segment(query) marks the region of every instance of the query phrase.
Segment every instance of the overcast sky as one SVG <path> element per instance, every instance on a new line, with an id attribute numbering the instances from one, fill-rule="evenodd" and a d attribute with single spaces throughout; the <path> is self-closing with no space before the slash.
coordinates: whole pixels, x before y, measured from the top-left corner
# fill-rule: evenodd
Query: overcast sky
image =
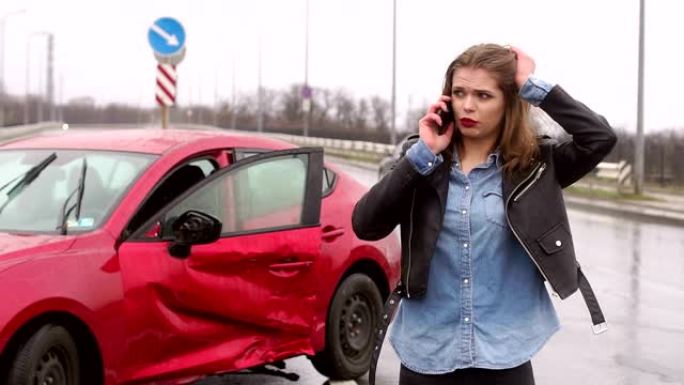
<path id="1" fill-rule="evenodd" d="M 254 92 L 258 84 L 259 39 L 261 35 L 262 81 L 264 87 L 280 89 L 304 80 L 306 0 L 136 0 L 0 0 L 0 17 L 23 8 L 27 12 L 6 18 L 5 75 L 8 92 L 23 95 L 26 88 L 27 47 L 30 41 L 29 87 L 34 94 L 45 81 L 45 38 L 30 35 L 44 30 L 55 34 L 56 98 L 65 101 L 82 96 L 93 96 L 100 104 L 115 102 L 146 106 L 154 106 L 155 60 L 147 40 L 147 30 L 158 17 L 171 16 L 183 23 L 187 36 L 187 58 L 178 66 L 179 79 L 178 102 L 213 104 L 216 99 L 230 99 L 235 68 L 237 93 Z M 636 130 L 638 34 L 638 0 L 584 0 L 562 1 L 536 0 L 419 0 L 397 0 L 397 126 L 403 127 L 402 111 L 436 100 L 441 90 L 443 74 L 450 61 L 467 47 L 485 41 L 519 46 L 536 59 L 538 76 L 561 85 L 575 97 L 607 117 L 613 126 Z M 392 78 L 392 0 L 309 0 L 309 82 L 313 87 L 346 88 L 354 97 L 381 96 L 390 101 Z M 684 52 L 682 48 L 684 5 L 682 0 L 646 0 L 645 130 L 684 127 Z"/>

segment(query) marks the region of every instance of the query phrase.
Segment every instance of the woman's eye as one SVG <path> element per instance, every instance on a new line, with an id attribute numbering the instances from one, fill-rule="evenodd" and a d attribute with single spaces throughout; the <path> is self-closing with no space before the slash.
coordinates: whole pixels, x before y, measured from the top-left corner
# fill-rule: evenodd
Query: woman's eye
<path id="1" fill-rule="evenodd" d="M 464 93 L 462 92 L 464 91 L 459 90 L 455 90 L 454 92 L 453 90 L 453 95 L 458 97 L 462 97 Z"/>
<path id="2" fill-rule="evenodd" d="M 479 93 L 479 97 L 482 99 L 490 99 L 491 97 L 492 96 L 486 93 Z"/>

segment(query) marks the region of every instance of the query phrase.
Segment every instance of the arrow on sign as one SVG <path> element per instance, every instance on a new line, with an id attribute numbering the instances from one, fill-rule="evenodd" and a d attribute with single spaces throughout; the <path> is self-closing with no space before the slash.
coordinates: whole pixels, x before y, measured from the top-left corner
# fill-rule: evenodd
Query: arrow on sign
<path id="1" fill-rule="evenodd" d="M 178 46 L 179 42 L 175 34 L 171 35 L 156 24 L 153 24 L 151 27 L 152 30 L 166 40 L 167 44 L 170 46 Z"/>

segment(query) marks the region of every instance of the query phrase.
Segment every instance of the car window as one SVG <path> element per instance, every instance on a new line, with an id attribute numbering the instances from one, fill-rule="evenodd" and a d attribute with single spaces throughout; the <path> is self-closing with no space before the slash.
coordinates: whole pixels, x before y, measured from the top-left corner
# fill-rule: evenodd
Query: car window
<path id="1" fill-rule="evenodd" d="M 325 168 L 323 169 L 322 188 L 322 194 L 325 195 L 331 192 L 332 189 L 336 180 L 337 176 L 332 170 Z"/>
<path id="2" fill-rule="evenodd" d="M 301 225 L 306 186 L 306 178 L 308 166 L 308 154 L 298 154 L 272 158 L 250 164 L 220 176 L 187 197 L 168 212 L 163 222 L 168 223 L 188 210 L 197 210 L 215 216 L 223 223 L 222 233 L 226 234 Z"/>
<path id="3" fill-rule="evenodd" d="M 254 150 L 240 150 L 238 149 L 234 151 L 234 159 L 236 162 L 243 159 L 263 153 L 263 152 L 258 151 Z"/>
<path id="4" fill-rule="evenodd" d="M 326 168 L 323 169 L 322 186 L 322 194 L 325 195 L 329 193 L 332 189 L 336 180 L 337 176 L 333 171 Z M 238 150 L 240 149 L 234 151 L 235 157 L 235 161 L 237 161 L 253 156 L 265 153 L 267 151 L 245 150 Z"/>
<path id="5" fill-rule="evenodd" d="M 204 158 L 200 159 L 194 160 L 188 163 L 191 165 L 196 166 L 200 168 L 204 174 L 205 177 L 213 173 L 214 171 L 218 169 L 218 167 L 216 163 L 213 159 Z"/>
<path id="6" fill-rule="evenodd" d="M 138 210 L 131 220 L 127 227 L 126 234 L 130 234 L 136 230 L 149 219 L 165 206 L 214 172 L 218 167 L 214 160 L 209 158 L 199 158 L 176 167 L 162 178 L 160 182 Z"/>
<path id="7" fill-rule="evenodd" d="M 67 230 L 85 231 L 93 229 L 100 225 L 131 184 L 151 162 L 155 158 L 149 155 L 102 151 L 58 150 L 13 150 L 0 152 L 0 187 L 4 187 L 0 194 L 0 231 L 25 231 L 48 232 L 56 231 L 62 226 L 61 217 L 66 208 L 76 205 L 81 175 L 85 175 L 83 183 L 83 193 L 79 212 L 74 208 L 67 217 L 65 223 Z M 32 167 L 51 156 L 52 153 L 56 157 L 28 184 L 19 187 L 23 175 Z"/>

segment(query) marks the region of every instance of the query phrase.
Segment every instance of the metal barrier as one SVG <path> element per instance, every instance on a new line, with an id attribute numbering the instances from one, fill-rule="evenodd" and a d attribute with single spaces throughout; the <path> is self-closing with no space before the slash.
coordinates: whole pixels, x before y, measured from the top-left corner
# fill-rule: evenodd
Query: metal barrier
<path id="1" fill-rule="evenodd" d="M 595 175 L 600 178 L 614 180 L 616 183 L 618 191 L 623 186 L 630 186 L 632 183 L 632 167 L 625 160 L 616 163 L 606 162 L 601 162 L 596 168 Z"/>
<path id="2" fill-rule="evenodd" d="M 55 121 L 53 122 L 44 122 L 28 125 L 24 125 L 4 127 L 0 127 L 0 140 L 6 140 L 22 136 L 28 135 L 45 130 L 52 129 L 57 129 L 62 127 L 63 123 Z"/>
<path id="3" fill-rule="evenodd" d="M 349 151 L 366 153 L 384 156 L 391 154 L 394 148 L 394 145 L 363 141 L 358 141 L 326 138 L 306 137 L 293 135 L 277 134 L 263 134 L 271 137 L 280 139 L 302 146 L 320 146 L 326 148 Z"/>
<path id="4" fill-rule="evenodd" d="M 330 155 L 344 156 L 376 163 L 386 156 L 392 153 L 395 147 L 394 145 L 364 141 L 358 141 L 327 138 L 309 137 L 272 133 L 262 133 L 250 132 L 253 134 L 262 135 L 286 141 L 301 146 L 308 146 L 323 147 Z M 625 160 L 616 163 L 602 162 L 597 166 L 594 175 L 599 178 L 615 181 L 618 190 L 623 186 L 632 185 L 632 168 Z M 33 133 L 44 130 L 62 128 L 62 122 L 45 122 L 37 124 L 22 126 L 0 128 L 0 140 L 4 140 Z M 176 124 L 172 128 L 187 129 L 231 131 L 213 126 L 193 124 Z M 101 125 L 98 127 L 118 127 L 122 125 Z M 238 131 L 244 133 L 246 131 Z"/>

